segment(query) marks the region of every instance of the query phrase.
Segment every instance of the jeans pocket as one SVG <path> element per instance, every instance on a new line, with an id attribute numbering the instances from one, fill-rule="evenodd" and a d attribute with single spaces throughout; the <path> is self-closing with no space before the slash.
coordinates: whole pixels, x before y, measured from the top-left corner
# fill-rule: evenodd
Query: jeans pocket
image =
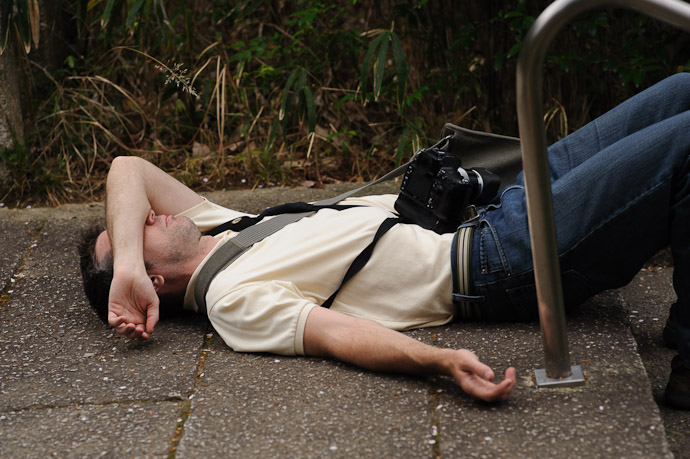
<path id="1" fill-rule="evenodd" d="M 511 269 L 504 251 L 496 228 L 487 220 L 480 221 L 478 230 L 480 257 L 480 264 L 481 274 L 489 274 L 499 272 L 509 276 L 512 274 Z"/>
<path id="2" fill-rule="evenodd" d="M 588 299 L 600 291 L 593 282 L 579 272 L 574 270 L 569 270 L 561 274 L 564 302 L 566 310 L 581 304 Z M 521 320 L 529 321 L 538 319 L 538 306 L 537 299 L 536 286 L 533 282 L 518 287 L 506 289 L 506 294 L 510 301 L 517 317 Z"/>

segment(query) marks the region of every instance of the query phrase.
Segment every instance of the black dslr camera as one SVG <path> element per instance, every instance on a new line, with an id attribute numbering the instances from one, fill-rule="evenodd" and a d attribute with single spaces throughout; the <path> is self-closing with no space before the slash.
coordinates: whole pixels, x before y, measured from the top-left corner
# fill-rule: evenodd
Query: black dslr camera
<path id="1" fill-rule="evenodd" d="M 463 169 L 459 158 L 449 153 L 451 140 L 449 135 L 432 147 L 418 151 L 409 164 L 403 176 L 400 194 L 395 203 L 395 208 L 405 222 L 414 223 L 438 233 L 454 232 L 464 219 L 466 208 L 471 204 L 487 204 L 495 197 L 500 186 L 500 177 L 486 169 L 478 168 Z"/>

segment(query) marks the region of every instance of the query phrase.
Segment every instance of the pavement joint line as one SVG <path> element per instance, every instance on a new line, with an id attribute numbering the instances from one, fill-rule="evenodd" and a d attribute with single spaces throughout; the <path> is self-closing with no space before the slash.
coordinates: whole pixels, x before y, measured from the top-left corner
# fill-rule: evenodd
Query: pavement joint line
<path id="1" fill-rule="evenodd" d="M 35 238 L 31 241 L 31 245 L 28 247 L 14 272 L 11 276 L 10 281 L 0 292 L 0 311 L 2 311 L 5 305 L 8 304 L 12 297 L 12 294 L 23 278 L 22 273 L 28 261 L 33 248 L 37 245 L 41 232 L 47 221 L 39 221 L 38 225 L 34 231 L 30 227 L 26 230 Z"/>
<path id="2" fill-rule="evenodd" d="M 440 404 L 440 394 L 442 391 L 439 386 L 437 378 L 430 378 L 428 391 L 429 395 L 429 408 L 430 414 L 429 418 L 431 430 L 431 438 L 428 440 L 431 447 L 433 458 L 442 458 L 441 443 L 441 419 L 439 415 L 438 407 Z M 438 335 L 434 332 L 432 335 L 432 345 L 436 347 L 438 346 Z"/>
<path id="3" fill-rule="evenodd" d="M 431 448 L 433 458 L 442 458 L 441 441 L 441 427 L 440 425 L 441 421 L 437 407 L 440 405 L 440 389 L 437 380 L 432 380 L 429 384 L 428 394 L 429 392 L 430 414 L 429 419 L 431 426 L 431 435 L 429 441 Z"/>
<path id="4" fill-rule="evenodd" d="M 168 459 L 175 459 L 178 446 L 184 435 L 184 427 L 187 420 L 192 415 L 192 400 L 197 392 L 204 375 L 204 368 L 205 362 L 210 350 L 210 345 L 214 335 L 212 326 L 208 324 L 204 339 L 200 349 L 200 353 L 197 367 L 195 375 L 195 382 L 190 394 L 182 402 L 182 406 L 177 417 L 177 423 L 170 444 L 168 452 Z"/>

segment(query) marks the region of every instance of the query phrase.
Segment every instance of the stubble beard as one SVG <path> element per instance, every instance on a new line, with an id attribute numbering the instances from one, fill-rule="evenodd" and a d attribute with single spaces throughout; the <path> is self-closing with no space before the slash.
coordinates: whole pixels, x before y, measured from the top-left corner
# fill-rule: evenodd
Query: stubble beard
<path id="1" fill-rule="evenodd" d="M 198 247 L 201 233 L 195 224 L 187 217 L 181 216 L 174 219 L 170 228 L 169 251 L 170 262 L 178 263 L 188 261 L 190 257 L 194 256 Z"/>

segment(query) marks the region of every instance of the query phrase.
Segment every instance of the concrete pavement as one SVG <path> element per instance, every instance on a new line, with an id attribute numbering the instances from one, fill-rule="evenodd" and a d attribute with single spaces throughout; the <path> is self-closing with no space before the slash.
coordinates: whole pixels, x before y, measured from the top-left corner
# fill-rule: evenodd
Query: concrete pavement
<path id="1" fill-rule="evenodd" d="M 662 347 L 660 332 L 672 297 L 669 256 L 662 254 L 626 288 L 595 297 L 568 318 L 572 361 L 582 365 L 588 382 L 582 387 L 566 389 L 538 389 L 533 382 L 533 369 L 544 366 L 538 324 L 457 323 L 448 326 L 409 332 L 410 336 L 433 345 L 470 348 L 500 373 L 510 364 L 518 369 L 518 384 L 511 400 L 495 406 L 471 400 L 448 377 L 418 378 L 371 373 L 331 360 L 236 353 L 228 349 L 203 318 L 187 316 L 160 323 L 152 340 L 140 344 L 117 336 L 90 311 L 82 291 L 75 248 L 78 232 L 93 218 L 103 218 L 100 203 L 45 209 L 0 210 L 0 457 L 450 457 L 682 457 L 688 454 L 689 413 L 666 409 L 661 398 L 673 352 Z M 291 189 L 221 192 L 208 194 L 214 201 L 253 213 L 270 204 L 287 201 L 317 199 L 337 193 L 330 190 Z"/>

